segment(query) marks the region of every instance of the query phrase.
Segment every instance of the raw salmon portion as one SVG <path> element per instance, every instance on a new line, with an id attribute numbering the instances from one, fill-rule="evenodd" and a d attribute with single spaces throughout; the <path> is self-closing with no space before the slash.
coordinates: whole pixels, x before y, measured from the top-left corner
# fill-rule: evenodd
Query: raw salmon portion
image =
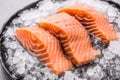
<path id="1" fill-rule="evenodd" d="M 72 65 L 70 61 L 65 57 L 60 45 L 58 40 L 52 35 L 48 32 L 41 28 L 37 27 L 30 27 L 26 28 L 22 28 L 16 29 L 16 32 L 15 33 L 17 38 L 21 43 L 24 47 L 28 49 L 28 51 L 32 53 L 36 56 L 48 66 L 55 74 L 59 74 L 73 67 L 72 66 Z"/>
<path id="2" fill-rule="evenodd" d="M 59 10 L 58 13 L 65 12 L 71 15 L 76 17 L 81 23 L 89 32 L 102 39 L 104 43 L 108 44 L 109 42 L 109 41 L 118 39 L 117 36 L 117 34 L 113 28 L 113 26 L 112 26 L 104 15 L 96 11 L 92 8 L 89 6 L 82 4 L 77 4 L 75 5 L 66 7 Z"/>
<path id="3" fill-rule="evenodd" d="M 71 16 L 66 13 L 58 13 L 60 14 L 56 14 L 45 19 L 39 22 L 40 27 L 41 27 L 47 30 L 52 34 L 57 37 L 60 41 L 65 52 L 69 57 L 73 63 L 77 66 L 79 66 L 85 64 L 89 62 L 99 55 L 99 53 L 94 49 L 93 48 L 91 45 L 90 39 L 88 35 L 86 30 L 85 29 L 75 18 Z"/>

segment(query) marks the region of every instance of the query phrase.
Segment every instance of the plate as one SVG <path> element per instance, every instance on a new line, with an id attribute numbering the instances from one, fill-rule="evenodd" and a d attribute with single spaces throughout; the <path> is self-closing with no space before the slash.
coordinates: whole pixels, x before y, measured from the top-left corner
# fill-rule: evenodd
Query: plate
<path id="1" fill-rule="evenodd" d="M 20 68 L 20 65 L 19 68 L 16 68 L 17 63 L 15 63 L 14 65 L 12 63 L 10 64 L 10 60 L 14 60 L 14 59 L 10 59 L 10 60 L 7 59 L 12 58 L 8 56 L 12 56 L 8 54 L 10 53 L 10 50 L 6 47 L 6 45 L 8 46 L 11 47 L 11 45 L 7 45 L 7 42 L 4 41 L 7 41 L 8 38 L 6 38 L 7 33 L 6 33 L 9 28 L 9 31 L 14 28 L 14 31 L 16 29 L 16 26 L 30 26 L 32 24 L 32 26 L 36 26 L 36 22 L 46 17 L 56 13 L 56 12 L 55 12 L 58 9 L 68 4 L 67 3 L 66 0 L 60 0 L 61 1 L 51 0 L 51 1 L 44 0 L 42 1 L 42 0 L 35 2 L 25 7 L 26 7 L 20 10 L 14 14 L 3 26 L 3 29 L 1 30 L 1 32 L 0 32 L 0 45 L 1 47 L 0 47 L 1 50 L 0 50 L 0 57 L 1 57 L 2 66 L 4 67 L 5 71 L 10 75 L 11 78 L 15 80 L 30 80 L 30 79 L 33 80 L 33 79 L 38 80 L 87 80 L 87 79 L 90 79 L 90 80 L 100 80 L 102 79 L 105 80 L 105 79 L 120 79 L 120 74 L 119 70 L 120 71 L 120 65 L 119 65 L 119 62 L 120 62 L 120 54 L 117 53 L 119 52 L 119 48 L 116 48 L 116 47 L 119 47 L 119 45 L 118 44 L 120 44 L 119 41 L 114 41 L 110 43 L 110 45 L 105 48 L 105 45 L 102 42 L 97 39 L 94 39 L 93 35 L 91 38 L 93 40 L 93 44 L 98 49 L 103 52 L 101 52 L 102 53 L 101 56 L 94 61 L 90 63 L 80 67 L 77 67 L 69 71 L 67 71 L 64 73 L 60 75 L 55 75 L 49 71 L 49 69 L 46 66 L 44 66 L 44 64 L 38 60 L 36 57 L 33 57 L 34 56 L 27 53 L 27 51 L 26 50 L 22 48 L 24 52 L 26 52 L 26 56 L 32 57 L 33 58 L 33 63 L 37 64 L 35 65 L 37 68 L 34 67 L 30 67 L 31 69 L 27 70 L 28 68 L 25 68 L 26 69 L 26 72 L 22 72 L 20 70 L 24 70 Z M 120 5 L 114 2 L 107 0 L 106 1 L 102 0 L 98 2 L 101 2 L 100 4 L 97 5 L 100 6 L 100 4 L 102 4 L 102 1 L 104 3 L 105 2 L 105 4 L 103 4 L 104 7 L 105 5 L 109 5 L 108 8 L 110 5 L 113 5 L 111 6 L 111 9 L 108 10 L 114 9 L 115 11 L 118 11 L 112 14 L 112 13 L 108 13 L 106 16 L 108 17 L 111 23 L 114 25 L 116 30 L 119 33 L 120 29 L 119 29 L 118 25 L 120 25 L 118 23 L 117 20 L 114 20 L 114 19 L 118 19 L 119 20 L 120 18 L 118 17 L 118 15 L 120 15 L 119 12 Z M 40 13 L 36 11 L 39 9 L 39 10 L 43 10 L 44 11 L 44 9 L 48 9 L 48 12 L 38 15 Z M 33 72 L 38 69 L 38 67 L 40 67 L 40 69 L 41 70 L 39 74 L 38 73 L 32 73 L 32 70 Z M 79 1 L 79 0 L 71 1 L 70 4 L 76 3 L 77 1 Z M 84 0 L 81 0 L 81 3 L 86 3 L 86 4 L 89 4 L 87 1 L 86 2 Z M 55 11 L 52 11 L 52 10 L 54 7 L 57 7 L 55 8 L 56 10 Z M 23 22 L 18 22 L 18 21 L 21 21 L 19 18 L 23 20 Z M 14 34 L 11 34 L 11 31 L 9 36 L 13 36 Z M 23 57 L 21 57 L 22 58 L 22 62 L 24 60 L 24 56 Z M 114 17 L 109 17 L 109 16 L 107 16 L 107 15 L 114 16 Z M 12 48 L 15 47 L 15 45 L 12 45 Z M 13 54 L 14 54 L 14 53 L 16 50 L 12 50 L 13 51 Z M 28 64 L 26 65 L 26 62 L 24 66 L 27 66 L 28 67 Z M 103 13 L 105 13 L 106 14 L 106 12 L 104 12 L 104 10 L 100 10 L 103 11 Z M 23 24 L 18 24 L 18 23 L 24 23 L 24 25 Z M 117 18 L 115 18 L 115 16 L 114 15 L 116 15 L 117 16 Z M 18 42 L 16 42 L 18 46 L 19 44 Z M 10 39 L 12 41 L 11 44 L 14 40 Z M 111 50 L 114 49 L 114 46 L 116 50 Z M 49 8 L 48 6 L 53 6 Z M 17 53 L 15 53 L 16 55 L 19 55 Z M 96 40 L 97 43 L 95 43 L 95 40 Z M 24 75 L 28 76 L 27 78 Z M 94 1 L 94 0 L 90 0 L 90 1 Z M 64 4 L 64 5 L 61 5 L 61 4 Z M 48 5 L 47 7 L 45 5 Z M 100 7 L 98 7 L 98 10 Z M 107 7 L 104 8 L 107 9 Z M 31 11 L 34 10 L 34 12 Z M 41 15 L 43 15 L 42 18 Z M 11 25 L 14 27 L 11 27 Z M 15 59 L 15 60 L 18 60 L 18 59 Z M 33 65 L 32 63 L 29 63 Z M 39 75 L 36 77 L 36 75 Z M 59 7 L 58 5 L 60 5 Z M 95 7 L 94 5 L 93 7 Z M 110 12 L 109 10 L 108 12 Z M 48 13 L 50 13 L 50 15 Z M 33 14 L 32 16 L 31 14 Z M 13 24 L 14 22 L 15 24 Z M 35 60 L 36 62 L 34 62 Z M 104 62 L 105 60 L 106 62 Z M 12 67 L 10 65 L 12 65 Z M 115 68 L 116 70 L 114 70 Z M 33 78 L 34 76 L 35 78 Z M 41 9 L 44 8 L 44 9 Z M 21 47 L 18 47 L 21 48 Z M 14 48 L 17 49 L 17 48 Z M 15 55 L 12 55 L 15 56 Z M 15 58 L 15 57 L 12 57 Z M 31 59 L 31 58 L 28 58 Z M 16 61 L 13 61 L 16 62 Z"/>

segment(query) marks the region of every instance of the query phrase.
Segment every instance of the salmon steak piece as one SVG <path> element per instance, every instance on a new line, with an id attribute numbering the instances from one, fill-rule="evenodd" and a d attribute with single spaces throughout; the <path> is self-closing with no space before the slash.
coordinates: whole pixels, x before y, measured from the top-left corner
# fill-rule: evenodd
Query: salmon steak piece
<path id="1" fill-rule="evenodd" d="M 58 13 L 60 14 L 56 14 L 49 17 L 43 20 L 38 23 L 40 27 L 41 27 L 47 30 L 48 31 L 60 40 L 61 43 L 64 51 L 65 53 L 72 62 L 77 66 L 79 66 L 87 63 L 91 61 L 99 55 L 99 52 L 97 51 L 92 47 L 90 39 L 87 32 L 84 27 L 80 24 L 78 20 L 66 13 Z"/>
<path id="2" fill-rule="evenodd" d="M 65 12 L 71 15 L 72 16 L 76 17 L 80 22 L 88 31 L 89 32 L 100 38 L 105 44 L 110 44 L 108 43 L 112 40 L 116 40 L 118 39 L 117 34 L 118 33 L 114 30 L 113 25 L 111 25 L 106 17 L 102 14 L 98 12 L 89 6 L 88 6 L 84 4 L 76 4 L 72 6 L 65 7 L 59 10 L 58 13 Z"/>
<path id="3" fill-rule="evenodd" d="M 65 57 L 59 42 L 56 38 L 47 31 L 44 30 L 44 29 L 37 27 L 29 27 L 27 28 L 20 28 L 16 29 L 15 34 L 17 38 L 20 42 L 29 52 L 33 54 L 43 62 L 44 62 L 46 66 L 48 66 L 51 70 L 53 72 L 56 74 L 59 74 L 64 72 L 65 71 L 70 69 L 71 67 L 72 69 L 72 63 Z"/>

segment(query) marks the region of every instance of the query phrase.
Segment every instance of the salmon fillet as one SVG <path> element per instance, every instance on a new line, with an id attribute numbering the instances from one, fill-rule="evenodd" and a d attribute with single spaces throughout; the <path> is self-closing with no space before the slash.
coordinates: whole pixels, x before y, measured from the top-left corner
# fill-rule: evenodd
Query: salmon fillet
<path id="1" fill-rule="evenodd" d="M 28 51 L 32 53 L 36 56 L 48 66 L 55 74 L 59 74 L 62 73 L 67 70 L 73 67 L 72 66 L 72 65 L 70 61 L 65 57 L 60 45 L 58 40 L 52 35 L 48 32 L 41 28 L 37 27 L 29 27 L 27 28 L 22 28 L 16 29 L 16 30 L 15 34 L 17 38 L 24 47 L 27 48 Z"/>
<path id="2" fill-rule="evenodd" d="M 117 34 L 114 29 L 113 26 L 112 26 L 104 15 L 96 11 L 92 8 L 91 7 L 84 4 L 74 4 L 76 5 L 66 7 L 59 10 L 58 13 L 65 12 L 71 15 L 76 17 L 81 23 L 89 32 L 102 39 L 104 43 L 108 44 L 109 42 L 109 41 L 113 40 L 117 40 L 118 39 Z"/>
<path id="3" fill-rule="evenodd" d="M 71 16 L 66 13 L 58 13 L 60 14 L 56 14 L 47 18 L 43 20 L 38 23 L 40 26 L 41 27 L 47 30 L 52 34 L 57 37 L 60 41 L 65 52 L 71 60 L 76 66 L 79 66 L 85 64 L 89 62 L 99 55 L 99 53 L 91 46 L 91 42 L 86 30 L 85 29 L 75 18 Z"/>

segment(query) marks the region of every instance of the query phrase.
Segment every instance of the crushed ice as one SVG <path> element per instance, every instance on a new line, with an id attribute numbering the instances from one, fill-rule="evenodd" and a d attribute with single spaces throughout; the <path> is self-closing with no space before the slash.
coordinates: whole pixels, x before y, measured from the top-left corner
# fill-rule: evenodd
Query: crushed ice
<path id="1" fill-rule="evenodd" d="M 115 27 L 115 28 L 119 33 L 120 29 L 120 15 L 119 10 L 105 2 L 97 0 L 71 0 L 56 2 L 56 0 L 52 0 L 54 1 L 54 3 L 50 1 L 46 0 L 45 0 L 38 3 L 36 8 L 25 10 L 19 14 L 19 17 L 14 19 L 12 22 L 12 24 L 7 27 L 6 33 L 4 33 L 4 37 L 5 39 L 3 42 L 3 46 L 4 44 L 7 51 L 7 58 L 6 62 L 9 66 L 9 68 L 12 72 L 14 76 L 14 74 L 20 77 L 22 77 L 23 80 L 89 80 L 87 79 L 91 80 L 112 79 L 120 79 L 120 42 L 118 41 L 111 41 L 107 49 L 99 49 L 102 50 L 101 53 L 100 57 L 96 59 L 96 60 L 89 64 L 66 72 L 65 73 L 58 76 L 54 74 L 40 61 L 33 55 L 27 52 L 26 49 L 23 48 L 16 39 L 14 35 L 14 31 L 16 28 L 28 26 L 32 25 L 35 26 L 34 24 L 35 24 L 42 19 L 48 16 L 52 15 L 56 13 L 58 9 L 64 6 L 77 3 L 84 3 L 89 5 L 94 8 L 98 11 L 103 13 Z M 101 44 L 97 41 L 99 40 L 95 40 L 96 48 L 100 48 L 100 47 L 96 45 Z M 118 35 L 120 39 L 120 32 Z"/>

